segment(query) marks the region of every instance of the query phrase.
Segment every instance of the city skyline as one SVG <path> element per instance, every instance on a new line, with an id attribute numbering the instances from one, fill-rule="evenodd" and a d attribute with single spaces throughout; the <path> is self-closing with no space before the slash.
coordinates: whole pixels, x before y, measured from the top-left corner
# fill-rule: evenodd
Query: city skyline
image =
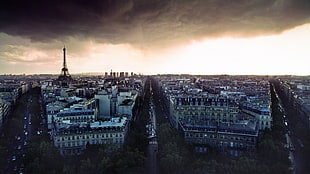
<path id="1" fill-rule="evenodd" d="M 284 0 L 224 1 L 164 1 L 160 0 L 147 2 L 136 0 L 123 2 L 117 1 L 80 2 L 70 1 L 63 2 L 59 1 L 52 2 L 46 1 L 16 1 L 7 1 L 1 8 L 0 20 L 0 74 L 40 74 L 45 73 L 60 74 L 62 63 L 62 48 L 66 44 L 67 52 L 67 65 L 71 74 L 94 72 L 110 72 L 111 68 L 115 72 L 131 72 L 147 74 L 200 74 L 204 75 L 217 74 L 244 75 L 310 75 L 310 70 L 307 66 L 310 56 L 307 45 L 310 41 L 310 2 L 303 0 Z"/>

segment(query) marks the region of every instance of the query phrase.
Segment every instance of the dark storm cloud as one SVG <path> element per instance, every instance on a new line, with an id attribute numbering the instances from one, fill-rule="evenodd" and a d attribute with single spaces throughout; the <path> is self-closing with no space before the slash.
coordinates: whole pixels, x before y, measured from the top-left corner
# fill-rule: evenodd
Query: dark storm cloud
<path id="1" fill-rule="evenodd" d="M 129 1 L 115 0 L 96 0 L 92 1 L 86 0 L 69 0 L 65 1 L 61 0 L 19 0 L 7 0 L 7 2 L 1 2 L 0 13 L 0 32 L 29 38 L 33 41 L 48 42 L 54 40 L 60 40 L 64 41 L 70 37 L 90 39 L 103 43 L 129 43 L 139 47 L 150 47 L 160 45 L 172 44 L 185 42 L 194 39 L 199 39 L 207 37 L 219 37 L 223 36 L 238 37 L 249 37 L 261 35 L 278 33 L 290 28 L 309 22 L 310 10 L 310 0 L 133 0 Z"/>

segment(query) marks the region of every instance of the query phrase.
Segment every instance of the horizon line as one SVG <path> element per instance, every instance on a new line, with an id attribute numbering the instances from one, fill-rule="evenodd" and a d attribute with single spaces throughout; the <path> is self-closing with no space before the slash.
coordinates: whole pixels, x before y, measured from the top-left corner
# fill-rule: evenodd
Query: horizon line
<path id="1" fill-rule="evenodd" d="M 149 74 L 139 73 L 135 73 L 132 71 L 113 71 L 116 72 L 133 72 L 135 76 L 136 75 L 152 76 L 157 75 L 183 75 L 202 76 L 310 76 L 310 74 L 306 75 L 298 74 L 224 74 L 226 73 L 220 74 L 198 74 L 180 73 L 163 73 Z M 51 75 L 55 76 L 60 74 L 54 73 L 22 73 L 18 74 L 10 73 L 1 73 L 0 76 L 7 75 L 26 75 L 24 76 L 33 75 Z M 70 73 L 70 75 L 79 75 L 88 74 L 92 74 L 101 75 L 99 74 L 105 75 L 104 73 L 109 71 L 104 71 L 106 72 L 88 72 L 74 73 Z M 110 75 L 109 73 L 108 75 Z"/>

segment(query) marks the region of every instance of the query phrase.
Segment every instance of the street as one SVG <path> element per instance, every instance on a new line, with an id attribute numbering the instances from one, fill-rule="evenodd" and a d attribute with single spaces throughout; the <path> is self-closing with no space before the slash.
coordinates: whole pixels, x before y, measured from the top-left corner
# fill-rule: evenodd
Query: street
<path id="1" fill-rule="evenodd" d="M 293 129 L 290 125 L 290 118 L 283 104 L 281 99 L 278 95 L 277 92 L 273 86 L 273 89 L 276 95 L 277 100 L 279 101 L 278 104 L 279 109 L 281 112 L 283 116 L 283 122 L 285 126 L 287 131 L 285 135 L 286 139 L 286 147 L 289 151 L 289 157 L 288 157 L 291 162 L 291 166 L 292 172 L 294 174 L 301 174 L 306 173 L 308 172 L 304 171 L 305 165 L 307 165 L 304 161 L 302 157 L 303 153 L 303 148 L 304 146 L 302 141 L 295 135 L 294 128 Z"/>
<path id="2" fill-rule="evenodd" d="M 149 114 L 150 116 L 148 124 L 146 125 L 149 142 L 147 149 L 147 159 L 148 173 L 151 174 L 155 174 L 159 173 L 158 170 L 157 158 L 158 150 L 158 144 L 156 132 L 157 127 L 156 124 L 156 117 L 154 107 L 153 96 L 152 87 L 150 86 L 151 97 L 149 105 L 150 107 Z"/>
<path id="3" fill-rule="evenodd" d="M 11 149 L 10 150 L 11 152 L 9 156 L 10 157 L 7 161 L 6 172 L 9 173 L 17 173 L 22 174 L 24 170 L 24 158 L 26 155 L 26 148 L 31 137 L 31 124 L 32 114 L 30 114 L 30 106 L 32 101 L 32 97 L 31 94 L 27 100 L 27 104 L 26 109 L 23 116 L 24 116 L 22 121 L 23 127 L 23 132 L 16 132 L 16 134 L 13 140 L 11 138 L 10 145 Z"/>
<path id="4" fill-rule="evenodd" d="M 7 137 L 8 145 L 8 156 L 7 163 L 5 167 L 5 173 L 9 174 L 14 173 L 23 174 L 25 167 L 24 160 L 27 154 L 27 148 L 33 136 L 38 136 L 42 134 L 44 129 L 42 125 L 39 125 L 40 120 L 42 120 L 43 116 L 43 107 L 41 102 L 36 100 L 40 100 L 40 96 L 33 96 L 31 93 L 26 100 L 25 110 L 22 111 L 23 113 L 22 117 L 20 118 L 16 116 L 17 119 L 20 119 L 15 124 L 21 124 L 19 127 L 23 129 L 16 129 L 12 131 L 15 135 L 12 137 Z M 37 114 L 32 109 L 33 102 L 39 102 L 39 108 L 36 108 L 41 111 Z M 8 128 L 11 129 L 13 128 Z"/>

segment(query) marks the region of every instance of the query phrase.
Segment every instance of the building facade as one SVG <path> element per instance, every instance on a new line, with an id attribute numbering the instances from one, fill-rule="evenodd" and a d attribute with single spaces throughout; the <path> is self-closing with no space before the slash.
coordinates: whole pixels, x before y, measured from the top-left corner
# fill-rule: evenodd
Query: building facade
<path id="1" fill-rule="evenodd" d="M 236 155 L 243 151 L 255 151 L 259 137 L 259 132 L 272 128 L 271 102 L 270 83 L 262 77 L 250 77 L 210 76 L 194 76 L 186 75 L 182 76 L 166 75 L 162 75 L 155 78 L 156 82 L 162 93 L 161 98 L 168 113 L 168 118 L 171 125 L 182 132 L 186 142 L 193 145 L 201 151 L 206 151 L 208 147 L 212 147 L 224 152 Z"/>
<path id="2" fill-rule="evenodd" d="M 128 132 L 128 121 L 126 117 L 120 118 L 113 118 L 109 121 L 99 121 L 91 123 L 84 123 L 76 124 L 69 122 L 63 124 L 58 126 L 58 128 L 54 130 L 52 134 L 53 139 L 53 143 L 59 150 L 62 155 L 72 155 L 81 154 L 85 148 L 86 149 L 87 145 L 98 144 L 114 144 L 117 148 L 122 148 L 125 140 L 125 138 Z"/>
<path id="3" fill-rule="evenodd" d="M 255 151 L 258 137 L 258 131 L 257 122 L 251 122 L 247 120 L 242 120 L 244 117 L 235 101 L 226 97 L 222 97 L 211 95 L 212 96 L 196 97 L 189 96 L 175 97 L 171 106 L 170 120 L 172 125 L 183 132 L 185 141 L 189 144 L 202 147 L 207 145 L 224 152 L 227 152 L 233 155 L 238 155 L 240 151 Z"/>
<path id="4" fill-rule="evenodd" d="M 255 123 L 246 121 L 247 122 L 231 123 L 222 123 L 224 122 L 219 123 L 199 124 L 194 124 L 186 122 L 180 121 L 180 127 L 184 134 L 184 138 L 187 143 L 200 147 L 210 146 L 219 150 L 222 152 L 226 152 L 232 155 L 239 155 L 240 151 L 255 151 L 258 138 L 258 130 Z"/>
<path id="5" fill-rule="evenodd" d="M 11 107 L 11 105 L 7 102 L 1 99 L 0 100 L 0 130 L 1 130 L 3 126 L 5 121 L 10 113 Z"/>

